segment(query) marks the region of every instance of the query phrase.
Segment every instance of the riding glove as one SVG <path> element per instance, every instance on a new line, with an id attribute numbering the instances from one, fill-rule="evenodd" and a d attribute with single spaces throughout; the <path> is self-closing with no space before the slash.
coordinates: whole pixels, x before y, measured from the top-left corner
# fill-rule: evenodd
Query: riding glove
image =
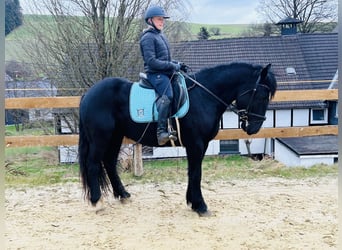
<path id="1" fill-rule="evenodd" d="M 178 63 L 171 62 L 171 64 L 175 71 L 179 71 L 181 69 L 181 65 Z"/>
<path id="2" fill-rule="evenodd" d="M 187 73 L 187 72 L 189 68 L 185 63 L 180 63 L 180 70 L 186 73 Z"/>

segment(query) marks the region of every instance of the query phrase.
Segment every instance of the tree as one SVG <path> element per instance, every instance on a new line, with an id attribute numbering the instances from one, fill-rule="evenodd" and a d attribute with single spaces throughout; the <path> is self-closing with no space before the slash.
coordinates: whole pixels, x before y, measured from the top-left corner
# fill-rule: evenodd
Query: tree
<path id="1" fill-rule="evenodd" d="M 22 25 L 22 16 L 21 9 L 20 5 L 19 0 L 5 0 L 5 36 L 6 36 L 13 31 L 13 30 Z"/>
<path id="2" fill-rule="evenodd" d="M 213 27 L 208 30 L 215 36 L 219 36 L 220 34 L 220 28 L 216 27 Z"/>
<path id="3" fill-rule="evenodd" d="M 210 35 L 206 27 L 202 27 L 201 26 L 200 31 L 198 34 L 198 39 L 201 40 L 205 40 L 209 39 Z"/>
<path id="4" fill-rule="evenodd" d="M 303 33 L 311 33 L 320 30 L 324 29 L 324 25 L 329 25 L 330 22 L 336 22 L 337 18 L 337 0 L 261 0 L 258 7 L 258 11 L 266 20 L 274 24 L 278 22 L 282 19 L 287 17 L 291 17 L 302 21 L 301 25 L 299 25 L 299 31 Z"/>
<path id="5" fill-rule="evenodd" d="M 33 9 L 42 13 L 48 12 L 49 17 L 41 15 L 36 17 L 39 21 L 33 20 L 29 27 L 36 38 L 35 42 L 26 46 L 26 51 L 29 57 L 33 60 L 39 71 L 51 78 L 58 78 L 56 85 L 61 89 L 72 89 L 72 93 L 60 92 L 62 94 L 80 95 L 89 87 L 99 80 L 109 76 L 118 76 L 130 78 L 138 76 L 132 74 L 143 68 L 138 42 L 141 32 L 146 26 L 142 17 L 147 7 L 151 4 L 151 0 L 72 0 L 66 1 L 44 0 L 31 0 L 35 2 Z M 184 2 L 177 0 L 169 1 L 163 0 L 160 4 L 165 3 L 165 9 L 172 16 L 168 11 L 184 10 Z M 164 32 L 170 32 L 175 28 L 171 21 Z"/>

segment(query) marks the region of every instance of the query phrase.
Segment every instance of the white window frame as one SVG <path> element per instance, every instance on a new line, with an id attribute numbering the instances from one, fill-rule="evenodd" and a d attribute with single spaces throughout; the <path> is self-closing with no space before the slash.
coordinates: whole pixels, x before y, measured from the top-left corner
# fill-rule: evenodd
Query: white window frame
<path id="1" fill-rule="evenodd" d="M 328 112 L 326 108 L 314 108 L 309 111 L 311 112 L 310 119 L 310 124 L 327 124 L 328 122 Z M 322 111 L 324 112 L 324 116 L 323 120 L 314 120 L 314 112 L 317 111 Z"/>

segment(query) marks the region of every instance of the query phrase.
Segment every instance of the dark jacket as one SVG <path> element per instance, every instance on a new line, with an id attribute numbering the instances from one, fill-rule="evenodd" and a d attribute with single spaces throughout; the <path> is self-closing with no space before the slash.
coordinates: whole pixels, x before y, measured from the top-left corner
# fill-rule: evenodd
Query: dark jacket
<path id="1" fill-rule="evenodd" d="M 140 49 L 143 57 L 144 63 L 144 68 L 146 73 L 157 73 L 172 74 L 174 70 L 174 66 L 171 62 L 171 56 L 170 51 L 169 44 L 166 38 L 163 33 L 155 29 L 151 28 L 144 31 L 140 39 Z"/>

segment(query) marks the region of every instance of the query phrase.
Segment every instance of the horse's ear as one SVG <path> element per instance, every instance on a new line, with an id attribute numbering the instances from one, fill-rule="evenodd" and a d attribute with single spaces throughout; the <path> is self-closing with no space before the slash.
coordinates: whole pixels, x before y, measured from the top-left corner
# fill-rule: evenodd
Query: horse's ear
<path id="1" fill-rule="evenodd" d="M 271 63 L 270 63 L 265 67 L 263 68 L 260 75 L 261 79 L 265 79 L 266 78 L 269 71 L 271 67 Z"/>

